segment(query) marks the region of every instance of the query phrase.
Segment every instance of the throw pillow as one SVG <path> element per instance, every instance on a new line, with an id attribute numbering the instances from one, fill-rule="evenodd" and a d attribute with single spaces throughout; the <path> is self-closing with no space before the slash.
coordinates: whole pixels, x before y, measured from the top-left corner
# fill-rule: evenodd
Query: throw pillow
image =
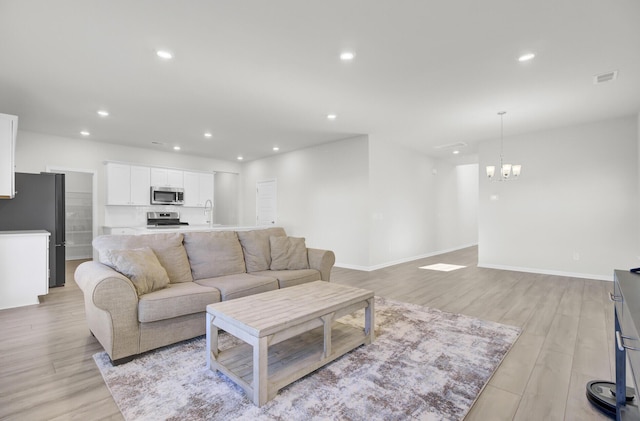
<path id="1" fill-rule="evenodd" d="M 105 235 L 97 237 L 93 240 L 93 246 L 99 253 L 99 261 L 105 264 L 109 264 L 109 260 L 105 254 L 109 250 L 133 249 L 145 247 L 151 248 L 158 259 L 167 272 L 171 283 L 176 283 L 189 282 L 193 281 L 191 270 L 183 242 L 183 233 L 153 233 L 155 234 L 135 235 Z"/>
<path id="2" fill-rule="evenodd" d="M 133 284 L 137 292 L 138 296 L 157 290 L 165 288 L 169 283 L 169 278 L 166 271 L 162 266 L 152 249 L 148 247 L 142 247 L 144 248 L 119 250 L 106 250 L 105 256 L 108 260 L 107 264 L 117 271 L 129 278 Z"/>
<path id="3" fill-rule="evenodd" d="M 271 259 L 270 270 L 286 270 L 309 269 L 307 250 L 305 243 L 305 238 L 286 237 L 276 236 L 270 236 Z"/>
<path id="4" fill-rule="evenodd" d="M 273 227 L 264 229 L 245 231 L 238 231 L 237 235 L 242 246 L 247 273 L 269 270 L 271 262 L 270 242 L 269 238 L 272 236 L 281 236 L 286 237 L 285 229 L 279 227 Z"/>
<path id="5" fill-rule="evenodd" d="M 191 268 L 193 279 L 197 280 L 235 274 L 245 273 L 246 271 L 242 249 L 235 231 L 215 231 L 211 232 L 187 232 L 184 237 L 184 242 Z"/>

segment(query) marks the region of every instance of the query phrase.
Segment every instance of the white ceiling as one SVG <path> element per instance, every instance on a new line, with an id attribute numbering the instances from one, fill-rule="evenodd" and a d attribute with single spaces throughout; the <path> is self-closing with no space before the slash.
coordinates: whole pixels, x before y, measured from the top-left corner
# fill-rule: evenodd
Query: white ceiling
<path id="1" fill-rule="evenodd" d="M 239 154 L 250 160 L 272 155 L 275 145 L 283 152 L 363 134 L 380 137 L 435 156 L 450 157 L 451 150 L 436 152 L 434 146 L 459 142 L 469 143 L 458 160 L 473 158 L 476 142 L 500 136 L 498 111 L 505 110 L 505 136 L 633 114 L 640 112 L 640 2 L 636 0 L 461 0 L 457 1 L 373 0 L 250 0 L 135 0 L 0 0 L 0 112 L 20 115 L 19 129 L 80 139 L 82 129 L 92 133 L 84 139 L 168 150 L 180 144 L 183 153 L 234 161 Z M 593 75 L 618 69 L 617 81 L 594 86 Z M 154 54 L 157 49 L 172 50 L 175 59 L 164 62 Z M 353 62 L 340 62 L 338 55 L 345 49 L 357 53 Z M 520 63 L 516 57 L 530 50 L 538 55 L 532 62 Z M 102 119 L 95 112 L 102 107 L 112 114 Z M 339 116 L 333 122 L 326 119 L 329 112 Z M 214 134 L 210 140 L 203 136 L 205 130 Z"/>

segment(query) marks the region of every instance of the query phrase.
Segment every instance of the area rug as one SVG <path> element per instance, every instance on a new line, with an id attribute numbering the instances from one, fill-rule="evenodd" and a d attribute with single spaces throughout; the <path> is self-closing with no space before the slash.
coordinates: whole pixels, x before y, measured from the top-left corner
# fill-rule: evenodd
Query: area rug
<path id="1" fill-rule="evenodd" d="M 370 345 L 359 347 L 320 369 L 280 390 L 273 400 L 258 409 L 246 396 L 243 390 L 225 376 L 206 369 L 205 338 L 201 337 L 150 352 L 128 363 L 113 367 L 105 352 L 93 356 L 111 393 L 126 420 L 406 420 L 459 420 L 463 418 L 520 333 L 519 328 L 376 297 L 375 302 L 376 341 Z M 224 350 L 238 340 L 223 332 L 219 338 L 219 347 Z M 357 313 L 339 321 L 361 327 L 363 315 Z"/>

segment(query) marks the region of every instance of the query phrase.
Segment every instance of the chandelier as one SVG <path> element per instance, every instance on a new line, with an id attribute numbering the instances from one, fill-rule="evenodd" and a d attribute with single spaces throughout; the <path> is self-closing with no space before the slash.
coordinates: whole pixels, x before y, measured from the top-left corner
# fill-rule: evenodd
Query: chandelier
<path id="1" fill-rule="evenodd" d="M 495 177 L 495 173 L 496 167 L 492 165 L 490 166 L 486 166 L 486 173 L 488 177 L 491 181 L 506 181 L 513 180 L 518 178 L 521 172 L 521 165 L 519 164 L 511 165 L 513 164 L 505 164 L 503 161 L 503 117 L 506 111 L 502 111 L 497 113 L 500 115 L 501 123 L 501 128 L 500 137 L 501 141 L 500 150 L 500 170 L 499 177 Z"/>

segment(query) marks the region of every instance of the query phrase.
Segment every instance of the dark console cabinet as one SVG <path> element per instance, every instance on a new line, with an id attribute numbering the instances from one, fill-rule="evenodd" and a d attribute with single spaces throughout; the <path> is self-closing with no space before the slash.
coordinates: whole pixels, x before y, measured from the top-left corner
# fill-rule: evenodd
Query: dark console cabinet
<path id="1" fill-rule="evenodd" d="M 640 275 L 628 271 L 616 270 L 614 274 L 614 291 L 610 297 L 615 303 L 615 351 L 616 373 L 616 420 L 640 420 L 640 411 L 637 405 L 638 378 L 640 371 Z M 630 385 L 636 389 L 636 398 L 631 402 L 625 403 L 626 371 L 627 355 L 634 384 Z"/>

